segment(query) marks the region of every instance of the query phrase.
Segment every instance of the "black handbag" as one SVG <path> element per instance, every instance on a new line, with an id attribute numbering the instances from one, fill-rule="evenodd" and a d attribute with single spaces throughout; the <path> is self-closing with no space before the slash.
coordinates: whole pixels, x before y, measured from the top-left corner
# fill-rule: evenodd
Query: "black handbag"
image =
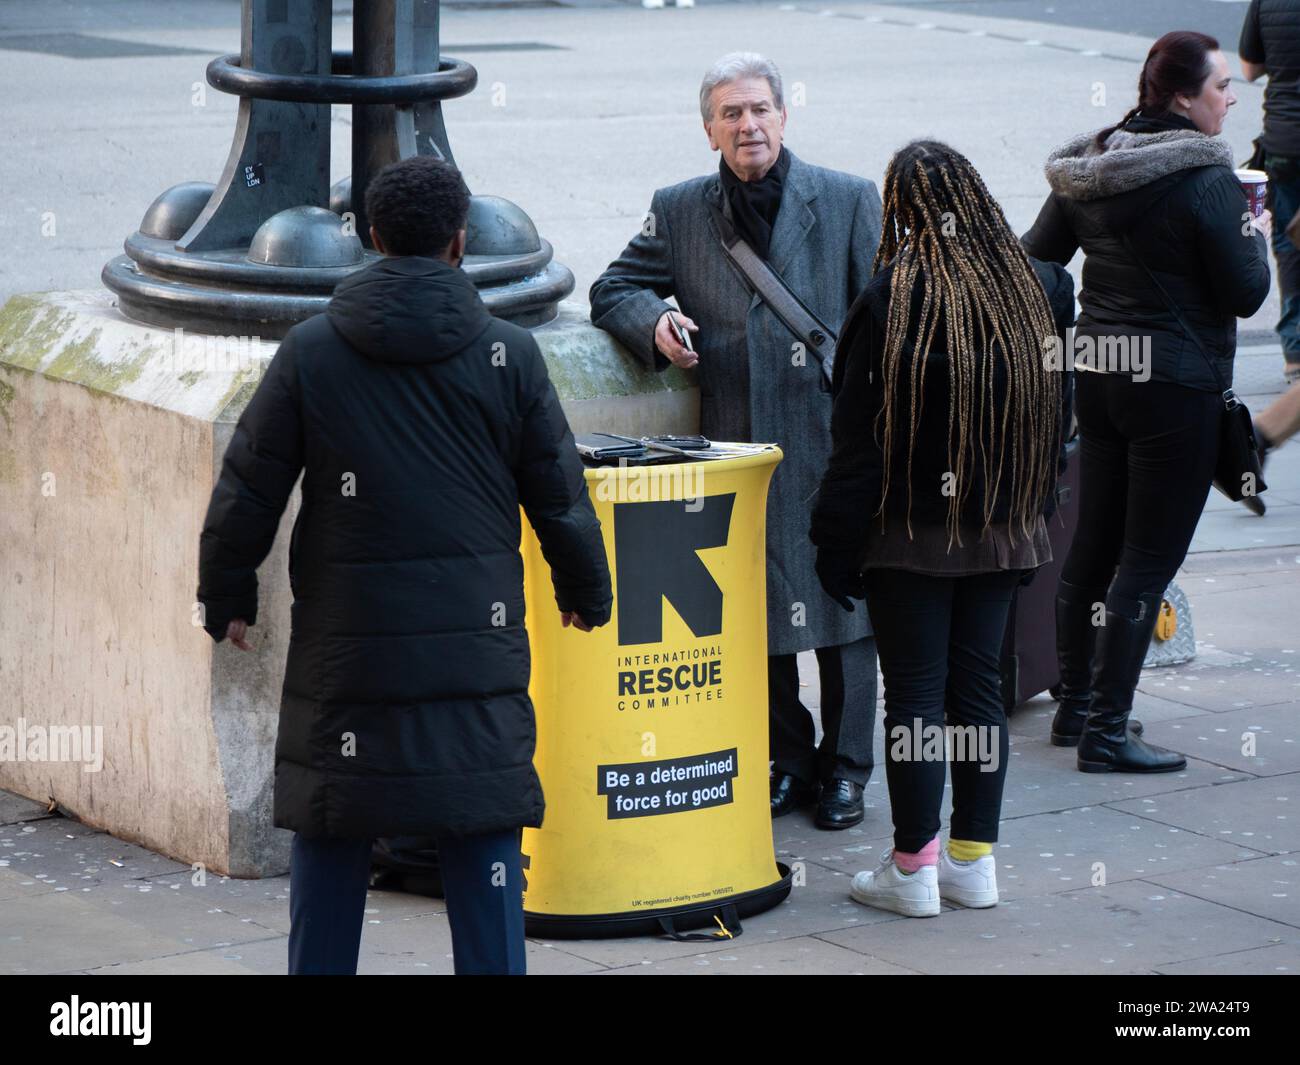
<path id="1" fill-rule="evenodd" d="M 1130 253 L 1147 275 L 1178 323 L 1208 364 L 1222 395 L 1224 406 L 1220 422 L 1219 447 L 1213 482 L 1215 488 L 1232 501 L 1240 501 L 1246 497 L 1260 494 L 1268 488 L 1262 477 L 1262 459 L 1249 410 L 1231 388 L 1227 387 L 1216 363 L 1205 350 L 1195 332 L 1187 323 L 1176 305 L 1137 251 L 1128 236 L 1124 235 L 1123 240 Z"/>

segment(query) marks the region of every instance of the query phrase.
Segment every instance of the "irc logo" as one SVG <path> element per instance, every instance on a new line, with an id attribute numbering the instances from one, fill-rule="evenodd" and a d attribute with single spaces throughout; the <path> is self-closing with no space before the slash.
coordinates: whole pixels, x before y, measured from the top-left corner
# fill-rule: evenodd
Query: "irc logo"
<path id="1" fill-rule="evenodd" d="M 721 633 L 723 592 L 698 555 L 699 550 L 727 545 L 735 493 L 704 497 L 701 509 L 687 510 L 679 500 L 614 504 L 614 536 L 616 559 L 618 639 L 620 645 L 662 642 L 664 598 L 668 600 L 696 637 Z"/>

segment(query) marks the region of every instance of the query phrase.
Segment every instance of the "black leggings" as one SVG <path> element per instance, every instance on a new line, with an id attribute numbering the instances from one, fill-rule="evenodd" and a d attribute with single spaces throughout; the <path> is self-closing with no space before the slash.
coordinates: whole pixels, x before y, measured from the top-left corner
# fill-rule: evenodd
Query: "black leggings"
<path id="1" fill-rule="evenodd" d="M 1222 400 L 1219 394 L 1170 383 L 1132 380 L 1128 375 L 1082 371 L 1076 373 L 1076 399 L 1081 445 L 1079 523 L 1060 579 L 1127 614 L 1139 599 L 1159 599 L 1184 560 L 1210 489 L 1217 457 Z"/>
<path id="2" fill-rule="evenodd" d="M 885 692 L 885 739 L 886 767 L 896 850 L 915 854 L 938 834 L 946 771 L 944 720 L 952 725 L 952 838 L 992 843 L 997 840 L 1009 745 L 1001 689 L 1000 656 L 1012 595 L 1023 574 L 1017 570 L 958 577 L 934 576 L 896 569 L 866 570 L 867 605 L 876 639 Z"/>

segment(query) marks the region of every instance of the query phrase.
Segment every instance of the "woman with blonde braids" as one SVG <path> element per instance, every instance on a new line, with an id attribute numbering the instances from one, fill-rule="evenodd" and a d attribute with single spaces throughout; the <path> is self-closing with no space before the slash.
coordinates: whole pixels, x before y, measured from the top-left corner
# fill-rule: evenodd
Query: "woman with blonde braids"
<path id="1" fill-rule="evenodd" d="M 1000 682 L 1000 652 L 1014 588 L 1052 558 L 1045 521 L 1053 512 L 1072 384 L 1061 357 L 1066 329 L 1073 323 L 1073 282 L 1062 267 L 1029 260 L 976 170 L 962 154 L 939 142 L 917 140 L 897 153 L 886 170 L 883 230 L 872 280 L 853 305 L 841 333 L 834 366 L 833 452 L 813 515 L 811 536 L 817 547 L 817 570 L 828 593 L 850 611 L 853 598 L 864 598 L 875 631 L 885 686 L 885 744 L 895 844 L 874 872 L 859 872 L 850 889 L 854 900 L 915 917 L 938 915 L 941 899 L 981 908 L 998 902 L 992 844 L 997 840 L 1008 745 Z M 948 846 L 938 845 L 947 758 L 952 760 L 953 807 Z"/>

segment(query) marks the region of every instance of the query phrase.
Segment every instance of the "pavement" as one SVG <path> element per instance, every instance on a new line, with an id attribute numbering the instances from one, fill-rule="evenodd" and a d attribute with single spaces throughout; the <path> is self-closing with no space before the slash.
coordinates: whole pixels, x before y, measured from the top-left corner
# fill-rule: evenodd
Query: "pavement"
<path id="1" fill-rule="evenodd" d="M 780 907 L 747 920 L 740 939 L 699 944 L 647 938 L 593 941 L 529 940 L 531 973 L 1300 973 L 1300 671 L 1300 631 L 1293 606 L 1300 594 L 1300 445 L 1290 443 L 1269 459 L 1266 517 L 1212 496 L 1178 580 L 1190 599 L 1198 653 L 1189 665 L 1144 672 L 1135 707 L 1152 741 L 1188 754 L 1187 771 L 1144 778 L 1077 773 L 1071 753 L 1046 742 L 1053 702 L 1041 696 L 1016 710 L 998 861 L 1002 903 L 991 911 L 953 909 L 921 922 L 857 906 L 846 894 L 852 873 L 874 866 L 892 833 L 882 770 L 868 784 L 866 822 L 842 833 L 819 832 L 801 811 L 773 823 L 778 859 L 801 866 L 804 881 Z M 654 188 L 713 168 L 692 97 L 701 71 L 718 53 L 744 46 L 776 55 L 804 100 L 790 112 L 789 144 L 815 162 L 878 177 L 891 150 L 920 133 L 951 139 L 974 158 L 1017 229 L 1030 224 L 1044 193 L 1041 159 L 1069 133 L 1102 125 L 1124 111 L 1149 38 L 1074 25 L 972 14 L 975 5 L 720 5 L 653 11 L 612 7 L 443 11 L 445 49 L 474 44 L 481 90 L 447 110 L 453 148 L 473 187 L 522 202 L 579 280 L 578 297 L 635 228 Z M 7 190 L 0 237 L 13 252 L 0 263 L 0 293 L 97 285 L 98 271 L 158 192 L 181 179 L 216 180 L 234 127 L 235 104 L 211 91 L 202 107 L 190 102 L 206 56 L 235 49 L 228 1 L 166 5 L 124 0 L 90 32 L 75 17 L 84 5 L 0 3 L 0 94 L 6 101 L 0 183 Z M 0 973 L 284 973 L 286 963 L 288 877 L 246 881 L 210 876 L 16 797 L 0 793 Z M 361 973 L 450 973 L 450 938 L 441 901 L 378 891 L 368 895 Z M 1276 303 L 1245 325 L 1236 380 L 1254 408 L 1281 390 L 1281 355 L 1268 333 Z M 1246 85 L 1227 138 L 1243 159 L 1256 128 L 1260 88 Z M 86 55 L 106 46 L 80 38 L 148 44 L 175 54 Z M 346 160 L 347 111 L 335 110 L 336 159 Z M 42 51 L 4 37 L 69 33 Z M 806 703 L 818 703 L 815 664 L 801 660 Z M 46 212 L 58 219 L 55 233 L 40 235 Z M 504 107 L 489 102 L 493 85 L 503 88 Z"/>
<path id="2" fill-rule="evenodd" d="M 919 921 L 861 907 L 847 898 L 852 873 L 873 866 L 892 840 L 883 769 L 867 785 L 867 820 L 849 831 L 821 832 L 803 810 L 773 822 L 777 859 L 803 868 L 803 882 L 779 908 L 746 920 L 741 938 L 695 944 L 652 938 L 577 941 L 529 939 L 527 964 L 531 973 L 1158 973 L 1249 974 L 1300 973 L 1300 634 L 1294 611 L 1300 596 L 1300 444 L 1290 443 L 1269 457 L 1268 514 L 1260 519 L 1213 493 L 1178 581 L 1191 603 L 1198 657 L 1187 665 L 1144 671 L 1134 708 L 1152 742 L 1187 754 L 1186 771 L 1147 777 L 1079 774 L 1070 751 L 1050 746 L 1047 738 L 1054 702 L 1042 695 L 1014 711 L 1001 837 L 996 849 L 1002 902 L 992 911 L 949 908 L 937 919 Z M 288 876 L 252 881 L 194 874 L 190 867 L 59 815 L 29 800 L 0 791 L 0 973 L 170 974 L 283 973 L 287 968 Z M 368 894 L 360 973 L 451 973 L 450 931 L 441 900 L 374 890 Z M 1276 393 L 1280 352 L 1239 355 L 1238 377 L 1254 406 Z M 804 654 L 799 658 L 804 702 L 816 711 L 819 699 L 815 660 Z M 876 760 L 883 767 L 882 711 L 877 723 Z"/>

